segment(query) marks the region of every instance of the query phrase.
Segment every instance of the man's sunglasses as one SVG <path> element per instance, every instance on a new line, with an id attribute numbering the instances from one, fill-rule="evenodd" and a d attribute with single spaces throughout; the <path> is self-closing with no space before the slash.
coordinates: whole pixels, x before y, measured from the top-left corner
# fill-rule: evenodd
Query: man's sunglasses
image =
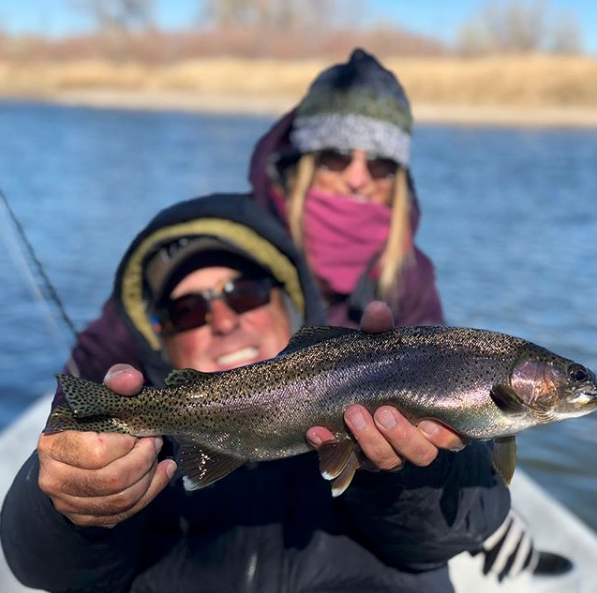
<path id="1" fill-rule="evenodd" d="M 316 163 L 319 168 L 334 172 L 342 172 L 349 166 L 353 159 L 352 151 L 343 151 L 327 149 L 316 153 Z M 370 153 L 367 157 L 367 167 L 371 178 L 377 180 L 393 178 L 397 171 L 398 165 L 394 160 L 387 158 L 379 157 Z"/>
<path id="2" fill-rule="evenodd" d="M 228 281 L 220 288 L 214 288 L 199 292 L 186 294 L 176 299 L 168 301 L 157 310 L 157 317 L 162 326 L 162 330 L 167 333 L 174 334 L 201 327 L 208 323 L 212 300 L 222 299 L 235 313 L 241 314 L 265 305 L 270 302 L 271 290 L 276 285 L 271 278 L 251 278 L 242 276 Z"/>

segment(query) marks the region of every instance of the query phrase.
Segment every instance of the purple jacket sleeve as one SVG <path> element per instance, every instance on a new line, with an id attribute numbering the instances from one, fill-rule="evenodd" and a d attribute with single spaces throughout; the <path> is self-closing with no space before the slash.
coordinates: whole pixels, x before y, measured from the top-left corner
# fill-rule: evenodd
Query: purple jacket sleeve
<path id="1" fill-rule="evenodd" d="M 444 325 L 445 323 L 439 296 L 436 286 L 434 268 L 430 259 L 416 247 L 414 261 L 405 271 L 402 285 L 398 285 L 388 302 L 398 326 L 425 325 Z"/>
<path id="2" fill-rule="evenodd" d="M 406 270 L 402 279 L 402 283 L 397 285 L 387 302 L 393 314 L 396 326 L 401 327 L 415 325 L 445 325 L 439 294 L 436 287 L 434 268 L 429 258 L 415 247 L 414 260 Z M 361 319 L 356 317 L 350 310 L 349 302 L 352 297 L 338 298 L 338 294 L 329 299 L 326 322 L 330 325 L 357 328 Z M 366 290 L 371 293 L 358 298 L 362 307 L 374 298 L 373 280 L 370 284 Z"/>

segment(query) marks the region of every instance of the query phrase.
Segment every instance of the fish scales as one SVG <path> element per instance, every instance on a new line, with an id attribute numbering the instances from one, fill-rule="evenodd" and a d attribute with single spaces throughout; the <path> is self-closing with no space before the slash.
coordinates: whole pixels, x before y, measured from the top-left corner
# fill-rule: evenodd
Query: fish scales
<path id="1" fill-rule="evenodd" d="M 504 362 L 510 360 L 514 350 L 524 342 L 508 340 L 501 344 L 465 330 L 445 332 L 424 328 L 399 335 L 387 334 L 351 334 L 313 345 L 279 358 L 230 371 L 202 376 L 201 381 L 194 381 L 174 388 L 166 400 L 160 390 L 148 389 L 142 398 L 118 398 L 115 413 L 128 411 L 130 416 L 143 414 L 148 420 L 143 423 L 165 434 L 192 432 L 198 428 L 198 418 L 205 433 L 225 431 L 232 434 L 249 429 L 250 435 L 303 432 L 315 422 L 337 430 L 343 429 L 343 424 L 337 420 L 339 408 L 358 402 L 373 410 L 383 403 L 394 403 L 408 416 L 429 415 L 430 408 L 436 405 L 450 411 L 457 411 L 463 405 L 477 407 L 486 403 L 480 393 L 487 384 L 486 379 L 503 379 L 509 365 L 496 364 L 491 357 L 500 354 Z M 300 402 L 301 406 L 287 406 L 288 400 Z M 135 432 L 145 431 L 142 425 L 133 426 Z"/>
<path id="2" fill-rule="evenodd" d="M 279 359 L 271 364 L 260 364 L 220 374 L 217 388 L 223 402 L 221 406 L 214 406 L 212 400 L 203 405 L 205 398 L 193 398 L 203 416 L 202 425 L 210 429 L 210 436 L 217 434 L 221 445 L 229 441 L 228 450 L 241 451 L 245 442 L 245 454 L 258 451 L 260 459 L 278 458 L 280 454 L 307 450 L 300 437 L 314 424 L 325 425 L 335 432 L 345 430 L 340 411 L 352 403 L 361 403 L 371 410 L 385 403 L 397 405 L 410 419 L 429 415 L 430 405 L 453 412 L 472 404 L 471 394 L 488 388 L 486 384 L 462 387 L 459 380 L 454 380 L 454 359 L 452 353 L 439 358 L 437 343 L 411 350 L 409 343 L 398 344 L 387 336 L 374 336 L 365 334 L 357 339 L 353 336 L 334 339 Z M 484 370 L 484 359 L 460 356 L 459 360 L 467 365 L 466 376 L 475 376 Z M 189 384 L 175 398 L 185 399 L 198 390 L 201 385 Z M 366 342 L 370 355 L 363 361 L 361 340 Z M 270 447 L 255 446 L 269 436 Z M 445 397 L 444 391 L 458 398 L 455 402 Z M 300 406 L 287 406 L 288 400 L 300 402 Z M 486 403 L 482 397 L 477 397 L 479 407 Z M 290 447 L 278 439 L 294 443 Z M 203 385 L 204 390 L 209 390 L 209 385 Z"/>
<path id="3" fill-rule="evenodd" d="M 434 327 L 410 327 L 374 334 L 339 328 L 305 328 L 293 337 L 288 347 L 276 358 L 228 371 L 210 374 L 191 370 L 173 371 L 164 390 L 145 388 L 138 397 L 120 397 L 106 388 L 65 377 L 60 378 L 70 410 L 59 409 L 48 423 L 47 430 L 89 429 L 125 432 L 136 436 L 167 435 L 243 460 L 260 461 L 282 458 L 308 451 L 304 435 L 309 427 L 321 424 L 341 438 L 351 439 L 342 417 L 348 405 L 359 403 L 372 412 L 383 404 L 393 405 L 415 424 L 423 418 L 438 419 L 468 438 L 488 439 L 512 435 L 532 425 L 590 412 L 596 405 L 594 374 L 576 364 L 588 375 L 583 387 L 589 408 L 574 403 L 570 375 L 571 362 L 527 341 L 507 335 L 478 329 Z"/>

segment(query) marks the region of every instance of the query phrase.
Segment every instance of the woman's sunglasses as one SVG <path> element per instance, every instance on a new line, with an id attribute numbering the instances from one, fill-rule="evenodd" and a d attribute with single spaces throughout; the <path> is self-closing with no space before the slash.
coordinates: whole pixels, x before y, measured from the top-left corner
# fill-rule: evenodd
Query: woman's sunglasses
<path id="1" fill-rule="evenodd" d="M 316 164 L 321 169 L 334 172 L 342 172 L 349 166 L 353 159 L 352 151 L 342 151 L 328 149 L 320 151 L 316 155 Z M 380 157 L 372 154 L 367 156 L 367 167 L 371 178 L 377 180 L 393 178 L 397 172 L 398 164 L 392 159 Z"/>
<path id="2" fill-rule="evenodd" d="M 157 317 L 162 326 L 162 330 L 167 333 L 174 334 L 201 327 L 209 322 L 209 316 L 212 300 L 222 299 L 235 313 L 241 314 L 265 305 L 270 302 L 271 291 L 275 284 L 271 278 L 251 278 L 242 276 L 228 281 L 221 287 L 184 295 L 176 299 L 167 301 L 164 305 L 157 310 Z"/>

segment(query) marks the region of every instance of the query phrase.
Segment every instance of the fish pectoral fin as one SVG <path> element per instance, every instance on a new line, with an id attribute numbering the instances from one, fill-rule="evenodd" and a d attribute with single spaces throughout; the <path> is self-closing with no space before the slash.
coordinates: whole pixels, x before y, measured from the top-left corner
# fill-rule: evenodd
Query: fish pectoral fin
<path id="1" fill-rule="evenodd" d="M 339 497 L 348 487 L 352 481 L 357 469 L 359 468 L 359 461 L 355 452 L 353 451 L 347 463 L 339 476 L 331 481 L 332 489 L 332 497 Z"/>
<path id="2" fill-rule="evenodd" d="M 348 436 L 338 436 L 333 440 L 325 443 L 318 449 L 320 472 L 324 479 L 331 481 L 332 495 L 334 497 L 340 496 L 349 486 L 359 466 L 359 462 L 356 452 L 356 446 L 354 441 Z"/>
<path id="3" fill-rule="evenodd" d="M 516 416 L 521 415 L 527 412 L 528 407 L 515 391 L 509 386 L 502 384 L 497 384 L 491 387 L 490 396 L 493 401 L 501 411 L 508 415 L 512 415 Z"/>
<path id="4" fill-rule="evenodd" d="M 165 387 L 176 387 L 199 381 L 210 375 L 206 373 L 192 369 L 175 369 L 169 373 L 164 381 Z"/>
<path id="5" fill-rule="evenodd" d="M 327 326 L 303 327 L 293 335 L 285 349 L 280 352 L 280 355 L 290 354 L 294 352 L 299 351 L 307 347 L 336 337 L 340 337 L 349 334 L 358 333 L 358 330 L 347 328 Z"/>
<path id="6" fill-rule="evenodd" d="M 516 443 L 514 435 L 495 439 L 492 456 L 493 463 L 496 469 L 504 481 L 506 485 L 509 485 L 512 479 L 515 470 L 516 462 Z"/>
<path id="7" fill-rule="evenodd" d="M 227 475 L 245 464 L 246 460 L 237 458 L 208 448 L 183 438 L 177 438 L 181 446 L 177 460 L 179 468 L 179 473 L 183 475 L 183 483 L 186 490 L 191 491 L 206 487 Z"/>
<path id="8" fill-rule="evenodd" d="M 325 443 L 318 448 L 319 462 L 320 472 L 324 479 L 329 480 L 333 480 L 339 476 L 349 461 L 351 456 L 354 452 L 355 446 L 354 442 L 348 437 L 338 437 L 333 440 Z"/>

